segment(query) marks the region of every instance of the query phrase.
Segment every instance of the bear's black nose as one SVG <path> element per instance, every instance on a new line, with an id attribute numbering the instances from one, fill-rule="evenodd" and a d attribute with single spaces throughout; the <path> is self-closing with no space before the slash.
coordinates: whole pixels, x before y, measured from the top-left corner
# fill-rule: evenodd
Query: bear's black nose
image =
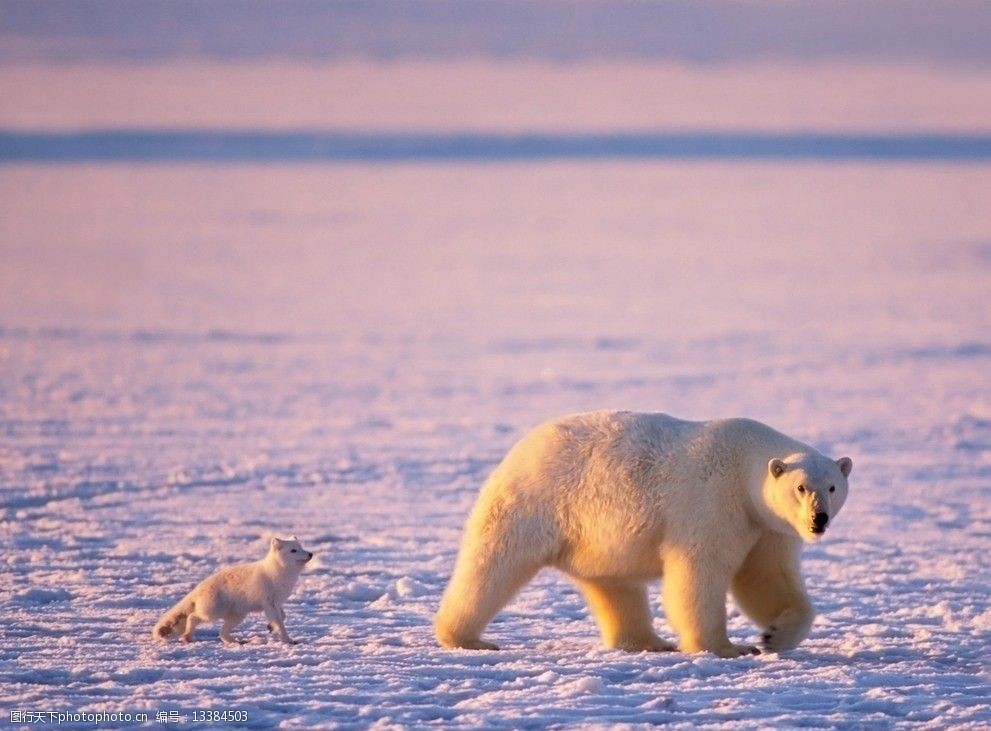
<path id="1" fill-rule="evenodd" d="M 828 514 L 820 512 L 815 514 L 813 519 L 814 527 L 818 530 L 823 530 L 828 522 L 829 518 Z"/>

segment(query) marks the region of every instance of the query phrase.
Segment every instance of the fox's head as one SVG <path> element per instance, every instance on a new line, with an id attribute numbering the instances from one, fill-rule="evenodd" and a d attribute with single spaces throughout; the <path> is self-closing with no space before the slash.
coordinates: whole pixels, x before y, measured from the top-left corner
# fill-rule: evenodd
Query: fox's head
<path id="1" fill-rule="evenodd" d="M 271 538 L 269 554 L 273 558 L 279 563 L 288 566 L 296 566 L 300 567 L 312 559 L 314 554 L 305 550 L 295 536 L 287 539 L 282 539 L 275 537 Z"/>

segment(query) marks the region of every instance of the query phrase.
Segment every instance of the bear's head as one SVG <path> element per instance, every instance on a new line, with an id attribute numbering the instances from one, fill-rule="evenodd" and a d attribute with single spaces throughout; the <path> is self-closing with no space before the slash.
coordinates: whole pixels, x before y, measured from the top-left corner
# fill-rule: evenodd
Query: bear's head
<path id="1" fill-rule="evenodd" d="M 848 493 L 848 477 L 852 469 L 852 460 L 846 457 L 833 461 L 817 453 L 800 453 L 781 458 L 773 458 L 768 463 L 764 490 L 765 502 L 775 515 L 794 530 L 802 540 L 812 543 L 818 540 L 844 504 Z"/>

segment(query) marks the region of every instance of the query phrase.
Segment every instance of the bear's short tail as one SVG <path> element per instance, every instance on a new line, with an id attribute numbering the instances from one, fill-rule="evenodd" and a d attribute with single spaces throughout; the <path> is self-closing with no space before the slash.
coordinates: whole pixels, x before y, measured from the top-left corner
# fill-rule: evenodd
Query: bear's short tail
<path id="1" fill-rule="evenodd" d="M 153 637 L 157 639 L 168 639 L 178 635 L 184 630 L 187 618 L 195 609 L 195 604 L 192 598 L 192 594 L 189 594 L 162 616 L 152 631 Z"/>

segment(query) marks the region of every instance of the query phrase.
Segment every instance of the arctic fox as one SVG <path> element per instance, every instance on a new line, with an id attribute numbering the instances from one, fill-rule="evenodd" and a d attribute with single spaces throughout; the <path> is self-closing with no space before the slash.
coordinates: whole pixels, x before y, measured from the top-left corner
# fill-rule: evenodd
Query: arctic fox
<path id="1" fill-rule="evenodd" d="M 282 607 L 292 591 L 303 567 L 313 556 L 312 552 L 305 551 L 295 537 L 284 539 L 272 537 L 267 557 L 259 561 L 223 569 L 201 582 L 159 620 L 152 633 L 154 638 L 167 639 L 182 631 L 182 641 L 190 642 L 197 625 L 204 621 L 224 620 L 219 635 L 224 644 L 236 643 L 230 633 L 250 612 L 263 611 L 268 619 L 269 631 L 277 632 L 282 642 L 293 643 L 284 627 L 285 613 Z"/>

